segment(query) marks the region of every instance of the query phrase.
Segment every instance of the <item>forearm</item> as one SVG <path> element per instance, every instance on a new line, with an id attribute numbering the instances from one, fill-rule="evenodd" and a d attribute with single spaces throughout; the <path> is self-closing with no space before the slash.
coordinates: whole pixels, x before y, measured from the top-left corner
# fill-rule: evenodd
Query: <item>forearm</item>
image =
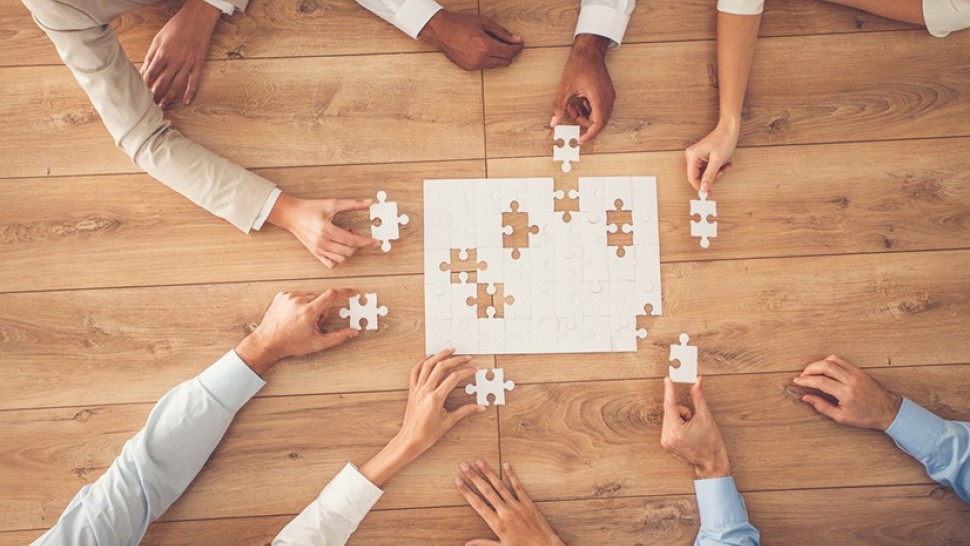
<path id="1" fill-rule="evenodd" d="M 740 128 L 742 110 L 759 31 L 761 15 L 737 15 L 719 11 L 717 27 L 717 48 L 719 107 L 719 123 L 736 130 Z"/>
<path id="2" fill-rule="evenodd" d="M 695 480 L 695 487 L 701 523 L 695 542 L 695 546 L 712 546 L 716 545 L 735 546 L 755 546 L 761 543 L 758 531 L 749 522 L 745 505 L 731 476 Z"/>

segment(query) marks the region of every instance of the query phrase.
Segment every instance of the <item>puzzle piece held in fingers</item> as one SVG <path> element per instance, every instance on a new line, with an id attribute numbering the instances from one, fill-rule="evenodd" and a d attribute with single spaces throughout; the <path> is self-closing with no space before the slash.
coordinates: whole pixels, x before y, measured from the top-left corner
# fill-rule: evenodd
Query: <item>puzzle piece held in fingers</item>
<path id="1" fill-rule="evenodd" d="M 492 374 L 492 379 L 487 378 L 490 370 L 484 368 L 476 370 L 475 377 L 475 383 L 466 385 L 465 390 L 467 394 L 475 393 L 477 396 L 476 404 L 484 406 L 489 406 L 489 395 L 492 395 L 492 400 L 496 406 L 505 405 L 505 391 L 514 389 L 514 382 L 504 380 L 504 370 L 500 368 L 495 368 L 491 370 Z"/>
<path id="2" fill-rule="evenodd" d="M 381 241 L 381 248 L 383 252 L 389 252 L 391 248 L 390 241 L 399 239 L 400 233 L 398 227 L 409 223 L 409 216 L 405 214 L 398 216 L 398 210 L 397 203 L 393 201 L 386 201 L 387 194 L 383 191 L 377 192 L 377 202 L 370 206 L 370 220 L 378 220 L 380 222 L 371 226 L 372 233 L 372 237 Z"/>
<path id="3" fill-rule="evenodd" d="M 679 367 L 668 366 L 669 377 L 673 382 L 690 383 L 695 383 L 697 379 L 697 367 L 698 351 L 697 347 L 688 345 L 689 337 L 687 333 L 681 333 L 679 337 L 680 344 L 670 346 L 669 362 L 676 360 L 680 362 Z"/>
<path id="4" fill-rule="evenodd" d="M 703 248 L 708 248 L 710 243 L 709 238 L 713 238 L 717 237 L 717 221 L 708 221 L 708 217 L 716 218 L 717 214 L 715 201 L 707 199 L 707 192 L 699 192 L 700 200 L 690 200 L 690 212 L 692 216 L 698 216 L 700 221 L 691 220 L 690 224 L 692 237 L 701 237 L 700 246 Z"/>
<path id="5" fill-rule="evenodd" d="M 366 320 L 366 330 L 378 330 L 378 316 L 387 316 L 388 310 L 386 306 L 377 306 L 377 293 L 367 293 L 363 295 L 358 294 L 356 297 L 349 300 L 350 308 L 340 308 L 339 313 L 340 318 L 350 318 L 350 327 L 361 331 L 361 319 Z"/>
<path id="6" fill-rule="evenodd" d="M 561 168 L 563 172 L 569 172 L 571 168 L 570 162 L 579 162 L 579 147 L 580 127 L 577 125 L 557 125 L 554 129 L 554 149 L 553 147 L 554 161 L 562 161 Z M 561 146 L 557 143 L 562 140 Z"/>

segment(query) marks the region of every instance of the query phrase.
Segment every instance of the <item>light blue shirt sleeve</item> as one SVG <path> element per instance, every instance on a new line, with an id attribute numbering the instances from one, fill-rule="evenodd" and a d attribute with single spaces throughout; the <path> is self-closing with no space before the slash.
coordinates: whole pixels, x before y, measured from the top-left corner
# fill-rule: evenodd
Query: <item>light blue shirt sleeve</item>
<path id="1" fill-rule="evenodd" d="M 145 427 L 124 445 L 121 453 L 98 480 L 82 488 L 53 527 L 36 541 L 34 545 L 95 545 L 99 546 L 134 545 L 141 541 L 150 523 L 160 517 L 191 483 L 222 438 L 237 411 L 266 383 L 231 351 L 198 376 L 177 386 L 164 395 L 151 411 Z"/>
<path id="2" fill-rule="evenodd" d="M 895 442 L 898 447 L 921 462 L 924 466 L 930 478 L 953 489 L 960 498 L 966 502 L 970 502 L 970 423 L 945 420 L 904 397 L 903 401 L 895 419 L 886 432 Z"/>
<path id="3" fill-rule="evenodd" d="M 697 480 L 694 482 L 700 518 L 700 529 L 695 541 L 695 546 L 713 546 L 717 545 L 734 546 L 760 546 L 760 534 L 749 522 L 745 505 L 732 477 L 728 477 Z"/>

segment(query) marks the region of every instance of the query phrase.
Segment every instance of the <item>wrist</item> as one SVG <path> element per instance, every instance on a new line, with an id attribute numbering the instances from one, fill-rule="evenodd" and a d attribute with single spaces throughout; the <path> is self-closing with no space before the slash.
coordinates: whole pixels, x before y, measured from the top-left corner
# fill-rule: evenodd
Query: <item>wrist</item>
<path id="1" fill-rule="evenodd" d="M 735 136 L 739 135 L 741 124 L 741 117 L 740 113 L 735 113 L 731 113 L 723 114 L 719 117 L 718 128 L 719 129 Z"/>
<path id="2" fill-rule="evenodd" d="M 381 488 L 398 472 L 416 459 L 422 452 L 406 441 L 399 434 L 388 442 L 380 452 L 359 468 L 362 474 L 377 487 Z"/>
<path id="3" fill-rule="evenodd" d="M 592 56 L 601 60 L 605 59 L 606 54 L 612 42 L 609 38 L 592 34 L 579 34 L 575 39 L 572 48 L 571 53 L 585 56 Z"/>
<path id="4" fill-rule="evenodd" d="M 726 454 L 722 451 L 713 459 L 694 466 L 695 474 L 696 479 L 706 479 L 726 477 L 731 475 L 730 463 Z"/>
<path id="5" fill-rule="evenodd" d="M 210 24 L 213 30 L 223 12 L 220 9 L 204 0 L 186 0 L 179 12 L 185 12 L 190 20 L 204 22 Z"/>
<path id="6" fill-rule="evenodd" d="M 444 9 L 439 9 L 426 23 L 422 29 L 418 34 L 418 39 L 438 48 L 439 44 L 439 34 L 440 28 L 449 13 Z"/>
<path id="7" fill-rule="evenodd" d="M 879 429 L 884 432 L 888 430 L 897 417 L 902 405 L 902 396 L 891 392 L 889 392 L 889 401 L 887 405 L 889 409 L 884 416 L 881 423 L 879 423 Z"/>
<path id="8" fill-rule="evenodd" d="M 236 354 L 257 374 L 261 375 L 270 369 L 277 361 L 278 357 L 270 347 L 268 343 L 264 342 L 255 332 L 242 340 L 235 349 Z"/>
<path id="9" fill-rule="evenodd" d="M 268 217 L 266 221 L 271 224 L 291 232 L 292 219 L 301 200 L 298 198 L 291 196 L 284 192 L 280 194 Z"/>

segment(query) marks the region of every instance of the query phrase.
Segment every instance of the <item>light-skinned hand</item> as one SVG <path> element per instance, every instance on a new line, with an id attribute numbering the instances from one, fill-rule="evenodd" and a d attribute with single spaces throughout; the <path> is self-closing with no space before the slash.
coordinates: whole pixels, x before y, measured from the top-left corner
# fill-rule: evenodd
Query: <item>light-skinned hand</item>
<path id="1" fill-rule="evenodd" d="M 380 488 L 399 471 L 434 445 L 438 440 L 459 423 L 470 416 L 485 411 L 485 407 L 471 402 L 449 412 L 445 407 L 445 402 L 449 395 L 461 381 L 474 375 L 476 368 L 467 365 L 471 358 L 467 356 L 453 356 L 454 349 L 448 349 L 421 359 L 411 370 L 408 399 L 403 423 L 399 432 L 378 455 L 361 467 L 361 473 Z"/>
<path id="2" fill-rule="evenodd" d="M 456 65 L 465 70 L 476 70 L 508 66 L 524 47 L 524 40 L 519 36 L 515 35 L 486 16 L 457 13 L 440 9 L 428 22 L 419 35 L 419 39 L 435 47 Z"/>
<path id="3" fill-rule="evenodd" d="M 358 200 L 350 199 L 299 199 L 283 193 L 279 197 L 269 216 L 267 221 L 292 233 L 310 252 L 316 258 L 328 268 L 333 268 L 349 259 L 358 249 L 378 247 L 381 242 L 370 237 L 361 236 L 339 227 L 332 222 L 337 213 L 367 210 L 373 201 L 369 199 Z"/>
<path id="4" fill-rule="evenodd" d="M 179 104 L 190 105 L 196 95 L 209 49 L 211 37 L 221 13 L 218 9 L 203 0 L 186 0 L 180 9 L 162 28 L 153 39 L 141 69 L 141 74 L 148 88 L 152 91 L 154 101 L 164 110 Z"/>
<path id="5" fill-rule="evenodd" d="M 837 405 L 817 394 L 804 394 L 802 400 L 813 407 L 816 411 L 841 424 L 884 431 L 893 423 L 902 403 L 902 397 L 889 390 L 859 368 L 835 355 L 830 355 L 826 359 L 809 364 L 793 382 L 800 387 L 805 387 L 815 389 L 837 400 Z"/>
<path id="6" fill-rule="evenodd" d="M 558 93 L 553 108 L 553 116 L 550 122 L 550 129 L 569 117 L 586 130 L 579 140 L 579 145 L 591 141 L 604 129 L 610 118 L 615 100 L 615 91 L 605 63 L 605 57 L 611 43 L 608 38 L 581 33 L 575 40 L 569 56 L 564 67 Z"/>
<path id="7" fill-rule="evenodd" d="M 690 393 L 694 409 L 681 405 L 677 402 L 674 384 L 669 378 L 664 378 L 664 413 L 661 437 L 661 446 L 679 459 L 689 464 L 694 468 L 697 479 L 725 477 L 730 475 L 730 465 L 725 445 L 716 422 L 708 407 L 702 391 L 703 377 L 698 377 L 696 383 L 691 386 Z"/>
<path id="8" fill-rule="evenodd" d="M 484 460 L 478 459 L 473 466 L 463 462 L 460 465 L 461 476 L 456 478 L 455 483 L 460 493 L 497 536 L 499 540 L 485 539 L 474 539 L 466 542 L 466 546 L 565 546 L 525 491 L 517 476 L 508 462 L 502 466 L 509 483 L 508 487 Z"/>
<path id="9" fill-rule="evenodd" d="M 331 309 L 336 304 L 344 305 L 350 296 L 357 294 L 356 290 L 348 288 L 328 289 L 321 294 L 281 292 L 276 295 L 256 329 L 236 347 L 236 354 L 258 374 L 263 373 L 279 360 L 290 357 L 307 355 L 335 347 L 357 336 L 359 332 L 349 327 L 331 332 L 322 331 L 322 326 L 328 317 Z"/>
<path id="10" fill-rule="evenodd" d="M 696 191 L 710 192 L 715 182 L 734 168 L 731 159 L 736 148 L 739 136 L 739 127 L 726 123 L 721 123 L 710 133 L 685 151 L 687 165 L 688 181 Z"/>

